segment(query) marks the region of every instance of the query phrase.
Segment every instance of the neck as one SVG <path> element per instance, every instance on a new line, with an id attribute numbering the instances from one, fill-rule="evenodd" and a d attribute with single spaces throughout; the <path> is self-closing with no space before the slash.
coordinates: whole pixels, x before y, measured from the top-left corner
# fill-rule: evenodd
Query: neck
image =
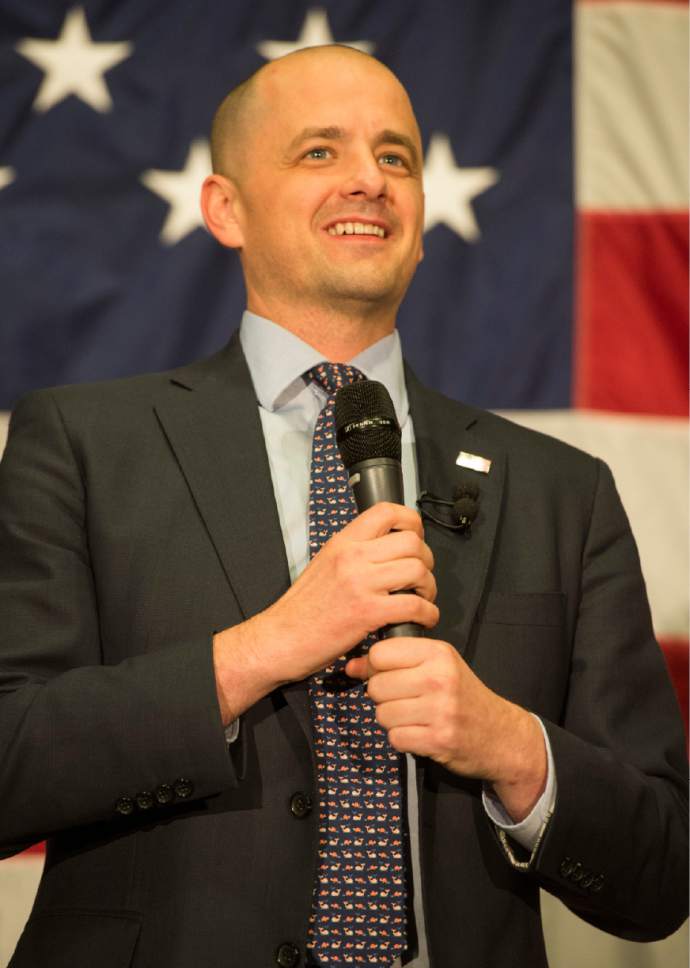
<path id="1" fill-rule="evenodd" d="M 395 315 L 390 313 L 374 314 L 342 311 L 331 307 L 301 307 L 299 311 L 292 307 L 266 304 L 263 300 L 249 297 L 247 309 L 281 326 L 316 349 L 330 362 L 347 362 L 395 330 Z"/>

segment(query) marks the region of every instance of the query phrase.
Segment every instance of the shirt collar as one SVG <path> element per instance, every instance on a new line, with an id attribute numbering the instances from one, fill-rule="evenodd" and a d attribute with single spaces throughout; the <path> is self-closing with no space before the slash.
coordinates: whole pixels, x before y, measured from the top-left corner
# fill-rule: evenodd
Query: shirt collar
<path id="1" fill-rule="evenodd" d="M 276 411 L 289 404 L 305 387 L 303 373 L 325 359 L 320 352 L 280 325 L 246 310 L 240 325 L 240 340 L 248 365 L 259 403 L 265 410 Z M 347 362 L 359 369 L 367 378 L 381 382 L 389 390 L 401 428 L 406 421 L 409 409 L 399 335 L 396 330 Z"/>

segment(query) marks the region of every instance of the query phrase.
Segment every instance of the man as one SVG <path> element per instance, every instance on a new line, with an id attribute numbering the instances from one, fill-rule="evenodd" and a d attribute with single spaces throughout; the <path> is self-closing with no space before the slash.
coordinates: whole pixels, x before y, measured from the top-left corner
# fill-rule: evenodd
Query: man
<path id="1" fill-rule="evenodd" d="M 214 172 L 204 183 L 201 200 L 208 227 L 221 243 L 239 250 L 249 306 L 239 336 L 219 356 L 169 374 L 33 394 L 16 409 L 0 476 L 1 548 L 2 825 L 6 855 L 47 836 L 46 872 L 12 966 L 143 966 L 392 965 L 545 965 L 537 891 L 544 886 L 593 924 L 640 941 L 670 933 L 685 916 L 685 753 L 677 708 L 652 631 L 634 543 L 607 468 L 593 458 L 427 391 L 402 367 L 394 317 L 422 253 L 421 139 L 407 96 L 395 77 L 375 59 L 341 47 L 305 50 L 268 64 L 224 101 L 213 124 Z M 330 377 L 356 379 L 362 374 L 389 386 L 403 430 L 403 463 L 408 504 L 424 489 L 446 498 L 463 482 L 479 486 L 479 513 L 468 535 L 422 522 L 412 508 L 380 504 L 327 538 L 315 517 L 328 474 Z M 368 634 L 389 623 L 420 623 L 428 634 L 357 647 Z M 481 458 L 482 473 L 455 463 L 459 451 Z M 354 813 L 354 776 L 361 777 L 361 814 Z M 334 668 L 345 688 L 337 693 L 323 673 Z"/>

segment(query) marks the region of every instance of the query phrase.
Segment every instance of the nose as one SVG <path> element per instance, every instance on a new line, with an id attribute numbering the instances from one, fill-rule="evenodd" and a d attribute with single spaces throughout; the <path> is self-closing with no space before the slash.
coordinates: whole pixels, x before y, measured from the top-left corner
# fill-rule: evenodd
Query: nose
<path id="1" fill-rule="evenodd" d="M 348 198 L 359 198 L 370 201 L 380 200 L 387 195 L 387 180 L 384 171 L 376 158 L 371 152 L 367 151 L 353 157 L 348 173 L 341 186 L 341 194 Z"/>

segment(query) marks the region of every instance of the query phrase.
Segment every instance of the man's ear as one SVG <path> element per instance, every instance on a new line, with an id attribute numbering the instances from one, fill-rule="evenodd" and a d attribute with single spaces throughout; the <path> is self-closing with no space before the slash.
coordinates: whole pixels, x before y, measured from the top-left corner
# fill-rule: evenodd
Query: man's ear
<path id="1" fill-rule="evenodd" d="M 206 226 L 211 233 L 222 245 L 237 249 L 242 248 L 244 241 L 243 233 L 237 216 L 239 205 L 238 191 L 234 183 L 225 176 L 213 173 L 206 178 L 201 189 L 200 205 Z"/>

